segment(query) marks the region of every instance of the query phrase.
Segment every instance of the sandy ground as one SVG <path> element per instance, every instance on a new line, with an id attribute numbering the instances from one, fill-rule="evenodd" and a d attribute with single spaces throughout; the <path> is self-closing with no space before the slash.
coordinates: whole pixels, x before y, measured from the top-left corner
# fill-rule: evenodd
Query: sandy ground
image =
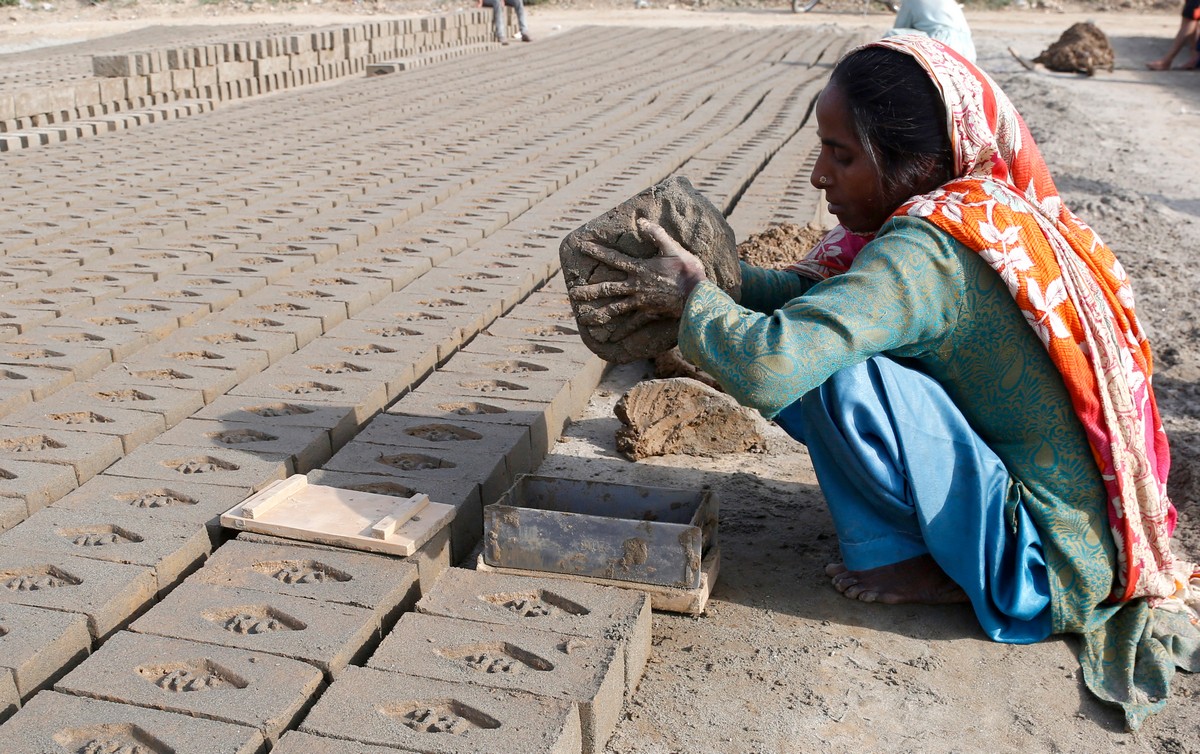
<path id="1" fill-rule="evenodd" d="M 630 385 L 649 374 L 649 364 L 635 364 L 612 370 L 584 416 L 573 425 L 540 471 L 578 478 L 692 488 L 711 486 L 720 495 L 723 568 L 706 616 L 655 615 L 653 661 L 608 750 L 652 754 L 674 752 L 1117 752 L 1200 753 L 1200 677 L 1177 676 L 1170 707 L 1135 733 L 1124 733 L 1120 716 L 1091 699 L 1082 684 L 1072 640 L 1055 639 L 1025 648 L 987 642 L 967 607 L 891 607 L 848 602 L 829 586 L 822 567 L 837 557 L 837 542 L 805 452 L 779 433 L 776 450 L 760 455 L 705 459 L 677 456 L 629 462 L 615 451 L 612 405 Z M 982 61 L 1017 104 L 1038 140 L 1066 201 L 1114 247 L 1134 280 L 1142 318 L 1157 349 L 1157 394 L 1176 457 L 1171 490 L 1182 512 L 1178 550 L 1195 561 L 1200 557 L 1200 325 L 1197 308 L 1200 195 L 1190 169 L 1200 161 L 1200 147 L 1189 135 L 1200 123 L 1200 72 L 1146 73 L 1141 64 L 1161 53 L 1178 24 L 1175 12 L 1008 12 L 968 10 Z M 0 14 L 0 52 L 117 33 L 149 24 L 287 21 L 308 25 L 419 11 L 418 7 L 282 5 L 269 14 L 238 12 L 216 17 L 209 6 L 121 4 L 47 11 L 4 8 Z M 795 16 L 781 7 L 732 12 L 607 7 L 587 10 L 535 6 L 530 13 L 534 35 L 544 36 L 585 24 L 765 26 L 795 24 L 889 25 L 886 13 L 821 12 Z M 1032 58 L 1074 21 L 1091 18 L 1110 35 L 1117 52 L 1117 71 L 1090 78 L 1024 71 L 1006 51 L 1009 46 Z"/>

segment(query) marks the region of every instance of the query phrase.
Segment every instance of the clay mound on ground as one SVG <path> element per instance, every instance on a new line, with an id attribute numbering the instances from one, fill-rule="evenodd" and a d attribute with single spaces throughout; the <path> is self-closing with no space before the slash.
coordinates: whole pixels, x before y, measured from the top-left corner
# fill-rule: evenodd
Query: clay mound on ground
<path id="1" fill-rule="evenodd" d="M 784 223 L 751 235 L 737 246 L 737 252 L 740 259 L 754 266 L 772 269 L 783 268 L 803 258 L 825 234 L 825 230 L 811 224 L 803 225 Z"/>
<path id="2" fill-rule="evenodd" d="M 729 396 L 691 379 L 674 378 L 639 382 L 629 390 L 614 407 L 614 413 L 624 426 L 616 432 L 616 448 L 634 460 L 655 456 L 679 454 L 708 457 L 747 452 L 764 452 L 768 451 L 767 422 L 757 412 L 742 406 Z"/>
<path id="3" fill-rule="evenodd" d="M 1113 72 L 1115 56 L 1113 49 L 1106 35 L 1091 22 L 1081 22 L 1073 25 L 1062 34 L 1060 38 L 1033 60 L 1050 70 L 1060 72 L 1081 73 L 1091 76 L 1099 69 Z"/>
<path id="4" fill-rule="evenodd" d="M 636 218 L 643 217 L 660 225 L 678 242 L 702 260 L 708 278 L 736 299 L 740 298 L 740 278 L 734 233 L 721 212 L 683 177 L 672 177 L 640 193 L 568 234 L 560 244 L 560 259 L 565 282 L 569 290 L 581 285 L 624 280 L 627 275 L 584 254 L 579 248 L 585 241 L 601 245 L 636 260 L 657 256 L 659 252 L 653 241 L 636 227 Z M 624 363 L 655 356 L 675 346 L 677 341 L 678 318 L 656 319 L 630 332 L 625 332 L 635 312 L 615 317 L 603 326 L 579 326 L 581 338 L 592 351 L 609 362 Z M 607 302 L 602 299 L 589 305 L 597 306 Z M 579 307 L 573 304 L 575 315 L 579 317 Z"/>

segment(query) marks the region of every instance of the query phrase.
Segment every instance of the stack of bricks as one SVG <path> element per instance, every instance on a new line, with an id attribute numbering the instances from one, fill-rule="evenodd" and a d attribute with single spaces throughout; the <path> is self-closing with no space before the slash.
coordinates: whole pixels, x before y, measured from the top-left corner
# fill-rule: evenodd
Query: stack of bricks
<path id="1" fill-rule="evenodd" d="M 0 93 L 0 151 L 12 151 L 202 113 L 222 102 L 363 74 L 370 65 L 390 60 L 396 69 L 409 68 L 495 47 L 491 10 L 483 9 L 435 16 L 366 23 L 240 41 L 158 49 L 140 52 L 92 56 L 93 77 Z"/>

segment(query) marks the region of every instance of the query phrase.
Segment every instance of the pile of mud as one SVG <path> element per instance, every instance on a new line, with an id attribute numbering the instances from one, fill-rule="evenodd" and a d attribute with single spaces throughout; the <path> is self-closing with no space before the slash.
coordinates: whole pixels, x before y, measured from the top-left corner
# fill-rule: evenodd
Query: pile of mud
<path id="1" fill-rule="evenodd" d="M 786 223 L 772 227 L 751 236 L 737 245 L 737 253 L 740 259 L 754 266 L 772 269 L 783 268 L 803 258 L 827 231 L 811 224 L 802 226 L 795 224 Z"/>
<path id="2" fill-rule="evenodd" d="M 1083 74 L 1091 76 L 1099 69 L 1113 72 L 1115 55 L 1107 36 L 1091 22 L 1080 22 L 1070 27 L 1052 44 L 1032 61 L 1042 65 L 1052 71 Z"/>

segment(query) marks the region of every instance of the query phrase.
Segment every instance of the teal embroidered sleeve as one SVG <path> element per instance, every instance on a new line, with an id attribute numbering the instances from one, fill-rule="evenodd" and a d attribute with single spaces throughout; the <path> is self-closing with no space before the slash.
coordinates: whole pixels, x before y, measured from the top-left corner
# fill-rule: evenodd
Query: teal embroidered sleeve
<path id="1" fill-rule="evenodd" d="M 848 273 L 817 283 L 771 312 L 761 312 L 737 305 L 713 283 L 701 283 L 688 298 L 680 326 L 679 345 L 684 357 L 718 380 L 728 393 L 744 405 L 759 409 L 769 419 L 837 371 L 880 353 L 895 351 L 895 355 L 910 355 L 935 347 L 956 319 L 963 281 L 954 242 L 920 221 L 891 222 L 888 230 L 862 249 Z M 781 290 L 777 276 L 749 275 L 750 301 L 760 303 Z"/>
<path id="2" fill-rule="evenodd" d="M 741 305 L 751 310 L 764 313 L 770 313 L 783 306 L 789 301 L 805 293 L 815 285 L 818 281 L 802 277 L 792 272 L 755 267 L 742 262 L 741 267 L 742 284 L 741 293 Z"/>

